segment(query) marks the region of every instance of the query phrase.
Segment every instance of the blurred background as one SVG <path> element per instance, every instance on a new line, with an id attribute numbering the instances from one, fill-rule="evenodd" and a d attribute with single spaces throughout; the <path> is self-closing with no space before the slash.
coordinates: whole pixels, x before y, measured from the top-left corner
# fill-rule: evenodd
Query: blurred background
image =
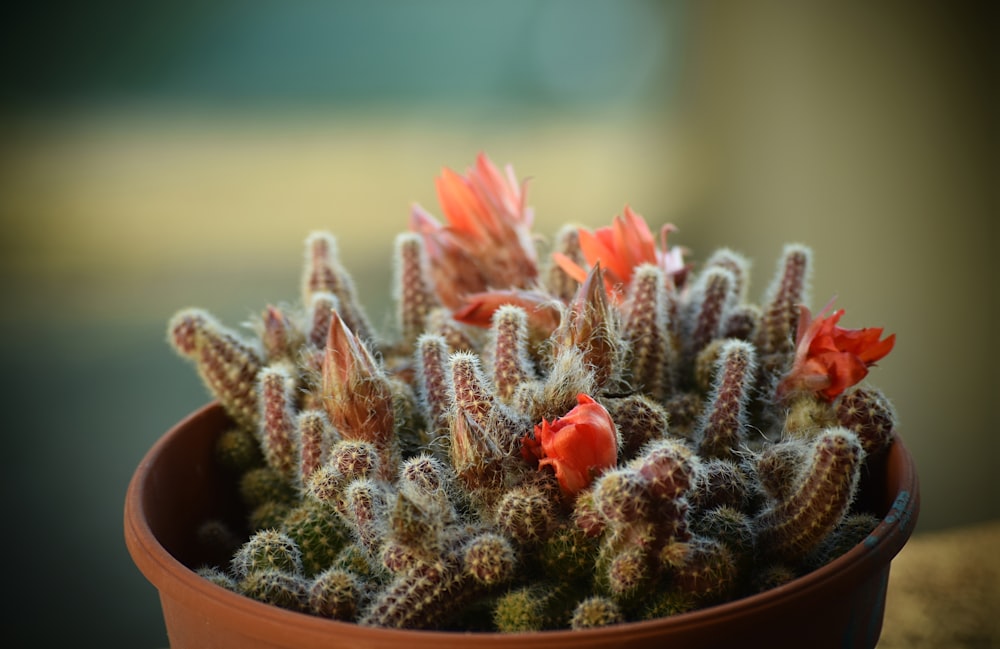
<path id="1" fill-rule="evenodd" d="M 444 165 L 463 172 L 481 150 L 528 178 L 540 235 L 552 235 L 564 221 L 603 226 L 628 203 L 655 226 L 671 221 L 680 228 L 671 242 L 688 247 L 696 264 L 724 245 L 754 260 L 751 299 L 760 300 L 785 242 L 806 242 L 816 253 L 811 305 L 816 310 L 836 294 L 845 327 L 882 326 L 898 335 L 896 349 L 869 377 L 895 404 L 921 479 L 923 503 L 916 535 L 1000 519 L 997 348 L 986 344 L 997 323 L 996 68 L 995 18 L 961 3 L 549 1 L 465 2 L 123 2 L 27 2 L 3 20 L 0 94 L 0 349 L 5 437 L 1 476 L 7 520 L 2 549 L 15 607 L 3 610 L 4 634 L 18 639 L 37 631 L 35 646 L 71 645 L 92 637 L 107 647 L 164 647 L 167 642 L 156 595 L 126 555 L 121 522 L 126 485 L 143 454 L 166 429 L 209 399 L 192 369 L 165 344 L 165 321 L 181 306 L 203 306 L 234 327 L 271 303 L 297 299 L 304 238 L 312 229 L 332 230 L 375 323 L 388 323 L 392 241 L 416 201 L 438 215 L 433 180 Z"/>

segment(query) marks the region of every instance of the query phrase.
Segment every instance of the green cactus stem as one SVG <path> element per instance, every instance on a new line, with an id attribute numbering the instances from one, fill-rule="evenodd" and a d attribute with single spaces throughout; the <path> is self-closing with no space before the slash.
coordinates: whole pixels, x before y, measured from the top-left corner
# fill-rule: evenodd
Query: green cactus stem
<path id="1" fill-rule="evenodd" d="M 285 533 L 274 530 L 263 530 L 254 534 L 235 554 L 231 563 L 231 569 L 234 575 L 241 580 L 253 573 L 268 570 L 275 570 L 294 575 L 302 575 L 303 569 L 301 550 L 292 538 Z"/>
<path id="2" fill-rule="evenodd" d="M 269 466 L 263 466 L 248 470 L 240 477 L 239 486 L 239 492 L 242 500 L 247 507 L 251 509 L 267 502 L 291 503 L 295 501 L 297 497 L 296 490 L 291 483 Z"/>
<path id="3" fill-rule="evenodd" d="M 807 565 L 813 568 L 818 568 L 841 556 L 855 546 L 865 540 L 880 522 L 879 518 L 869 513 L 859 512 L 857 513 L 849 513 L 833 531 L 823 539 L 817 547 L 806 560 Z"/>
<path id="4" fill-rule="evenodd" d="M 280 530 L 296 544 L 300 551 L 303 574 L 307 576 L 315 575 L 331 564 L 344 547 L 352 540 L 351 531 L 340 517 L 335 514 L 328 505 L 313 500 L 308 500 L 289 511 L 282 521 Z"/>
<path id="5" fill-rule="evenodd" d="M 259 441 L 253 433 L 243 428 L 234 427 L 225 431 L 216 442 L 215 451 L 215 456 L 222 465 L 235 473 L 242 474 L 263 464 L 264 460 Z"/>
<path id="6" fill-rule="evenodd" d="M 493 613 L 493 622 L 498 632 L 506 633 L 529 632 L 540 631 L 558 626 L 554 618 L 553 603 L 558 600 L 559 587 L 556 583 L 526 586 L 507 592 L 497 600 Z"/>
<path id="7" fill-rule="evenodd" d="M 247 596 L 267 604 L 295 611 L 305 611 L 307 606 L 309 582 L 299 574 L 292 574 L 276 569 L 265 569 L 250 573 L 239 582 L 237 586 L 239 592 Z"/>
<path id="8" fill-rule="evenodd" d="M 550 533 L 537 554 L 543 572 L 549 579 L 576 586 L 582 586 L 589 583 L 593 576 L 592 571 L 599 553 L 599 544 L 598 535 L 588 534 L 578 525 L 570 523 L 562 523 Z"/>
<path id="9" fill-rule="evenodd" d="M 357 617 L 360 606 L 363 601 L 363 586 L 356 576 L 351 572 L 335 567 L 330 567 L 316 576 L 309 587 L 307 595 L 307 604 L 309 611 L 318 616 L 345 621 L 354 621 Z"/>
<path id="10" fill-rule="evenodd" d="M 533 546 L 544 541 L 554 527 L 557 515 L 554 494 L 547 492 L 537 485 L 528 484 L 512 488 L 502 495 L 497 504 L 495 515 L 498 527 L 511 538 L 522 545 Z"/>
<path id="11" fill-rule="evenodd" d="M 217 567 L 211 566 L 205 566 L 199 568 L 195 571 L 199 576 L 217 585 L 230 591 L 237 592 L 238 588 L 237 582 L 225 571 Z"/>
<path id="12" fill-rule="evenodd" d="M 570 627 L 575 630 L 581 630 L 602 627 L 621 623 L 625 621 L 623 613 L 615 602 L 605 597 L 595 596 L 582 600 L 574 610 L 570 622 Z"/>

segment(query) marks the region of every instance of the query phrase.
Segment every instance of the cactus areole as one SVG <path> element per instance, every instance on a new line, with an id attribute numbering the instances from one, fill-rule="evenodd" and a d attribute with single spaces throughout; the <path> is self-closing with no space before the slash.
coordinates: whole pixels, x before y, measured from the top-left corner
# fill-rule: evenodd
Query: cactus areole
<path id="1" fill-rule="evenodd" d="M 581 640 L 605 629 L 696 616 L 789 589 L 809 575 L 826 575 L 846 553 L 879 545 L 895 495 L 858 496 L 900 450 L 893 407 L 880 389 L 859 384 L 895 344 L 880 328 L 841 329 L 842 310 L 812 318 L 806 304 L 813 255 L 805 245 L 787 245 L 760 303 L 751 303 L 749 260 L 726 247 L 699 263 L 665 240 L 678 229 L 667 223 L 655 238 L 643 217 L 629 206 L 605 228 L 563 228 L 548 250 L 540 250 L 523 182 L 481 154 L 465 175 L 446 169 L 436 182 L 443 220 L 417 204 L 394 246 L 396 321 L 390 331 L 373 328 L 329 232 L 308 235 L 300 299 L 266 307 L 242 330 L 227 327 L 204 309 L 184 308 L 168 324 L 168 341 L 197 371 L 218 406 L 209 459 L 228 476 L 229 517 L 205 513 L 197 522 L 196 578 L 232 591 L 225 596 L 356 628 L 503 633 L 573 630 Z M 910 521 L 917 502 L 914 477 L 910 504 L 891 522 Z"/>

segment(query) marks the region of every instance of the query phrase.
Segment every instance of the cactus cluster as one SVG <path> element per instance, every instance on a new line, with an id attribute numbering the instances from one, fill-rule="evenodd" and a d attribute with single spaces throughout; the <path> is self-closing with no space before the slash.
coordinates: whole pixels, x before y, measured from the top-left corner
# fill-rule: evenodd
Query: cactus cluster
<path id="1" fill-rule="evenodd" d="M 372 326 L 329 232 L 308 236 L 300 299 L 291 305 L 269 306 L 242 331 L 229 328 L 203 309 L 184 308 L 168 323 L 168 339 L 178 353 L 189 359 L 233 423 L 217 442 L 218 461 L 235 475 L 246 510 L 246 530 L 228 529 L 219 521 L 205 521 L 202 540 L 232 550 L 230 565 L 202 567 L 201 575 L 224 587 L 275 606 L 364 625 L 510 632 L 562 628 L 581 629 L 681 613 L 768 589 L 824 564 L 864 538 L 878 521 L 871 513 L 852 509 L 861 472 L 894 440 L 895 412 L 879 389 L 858 383 L 894 343 L 878 329 L 846 330 L 835 325 L 843 311 L 813 317 L 804 306 L 812 262 L 808 247 L 788 244 L 761 304 L 749 303 L 750 264 L 740 253 L 721 248 L 698 268 L 666 243 L 668 225 L 657 242 L 642 217 L 628 208 L 606 228 L 565 227 L 557 234 L 546 257 L 539 257 L 522 186 L 481 156 L 465 176 L 446 169 L 436 184 L 447 224 L 415 205 L 409 229 L 395 238 L 395 330 L 381 333 Z"/>

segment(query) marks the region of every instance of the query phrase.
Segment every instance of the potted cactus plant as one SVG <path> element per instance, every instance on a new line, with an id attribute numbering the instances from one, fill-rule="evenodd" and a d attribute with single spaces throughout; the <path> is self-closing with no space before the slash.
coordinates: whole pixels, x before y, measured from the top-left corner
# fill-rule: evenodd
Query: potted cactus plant
<path id="1" fill-rule="evenodd" d="M 215 400 L 161 438 L 135 473 L 126 501 L 126 541 L 139 568 L 160 590 L 171 646 L 308 647 L 487 644 L 491 646 L 712 646 L 728 637 L 757 638 L 774 646 L 874 646 L 879 634 L 889 563 L 910 535 L 919 505 L 915 471 L 897 433 L 894 409 L 880 390 L 861 381 L 895 344 L 880 328 L 844 329 L 831 302 L 814 316 L 805 305 L 812 253 L 804 245 L 787 245 L 762 302 L 749 302 L 749 261 L 725 247 L 695 265 L 667 241 L 672 225 L 654 237 L 643 217 L 628 207 L 605 228 L 564 227 L 540 255 L 523 184 L 482 155 L 465 175 L 446 169 L 436 181 L 445 223 L 417 205 L 395 243 L 395 332 L 377 331 L 368 319 L 330 233 L 308 236 L 300 300 L 266 308 L 241 333 L 200 308 L 181 309 L 168 324 L 169 343 L 195 367 Z"/>

